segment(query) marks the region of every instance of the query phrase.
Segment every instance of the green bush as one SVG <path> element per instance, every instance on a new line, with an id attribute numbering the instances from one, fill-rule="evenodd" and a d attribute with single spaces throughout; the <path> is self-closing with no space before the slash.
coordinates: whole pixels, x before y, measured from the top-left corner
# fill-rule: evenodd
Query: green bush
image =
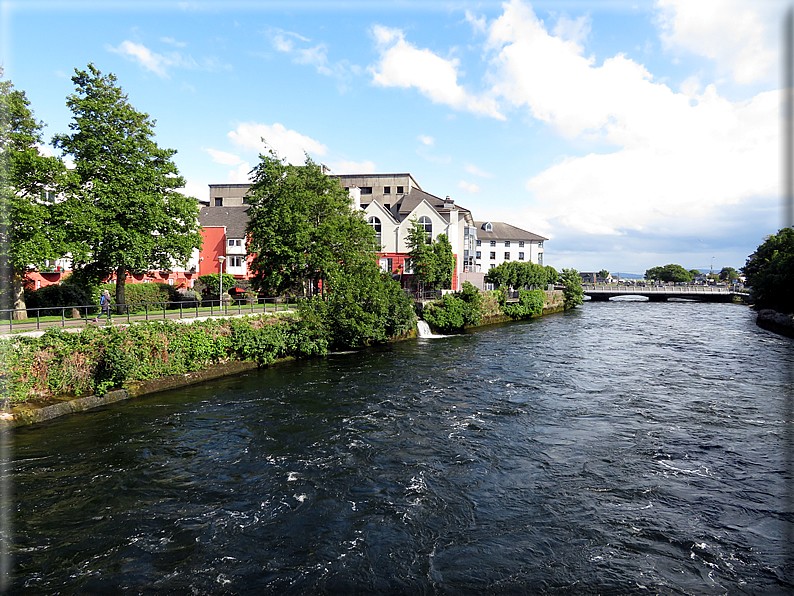
<path id="1" fill-rule="evenodd" d="M 560 276 L 561 281 L 564 287 L 563 291 L 564 295 L 564 309 L 567 310 L 583 304 L 584 291 L 582 287 L 582 279 L 576 269 L 563 269 Z"/>
<path id="2" fill-rule="evenodd" d="M 466 325 L 478 325 L 482 318 L 482 299 L 480 291 L 469 282 L 464 282 L 462 289 L 457 292 L 444 295 L 441 299 L 428 304 L 423 311 L 424 318 L 429 324 L 443 332 L 454 332 L 462 330 Z"/>
<path id="3" fill-rule="evenodd" d="M 142 304 L 149 303 L 148 310 L 162 308 L 162 304 L 154 305 L 150 303 L 161 303 L 166 302 L 175 303 L 169 305 L 168 308 L 178 308 L 178 303 L 180 298 L 175 288 L 169 284 L 163 283 L 156 282 L 152 283 L 125 283 L 125 300 L 131 314 L 143 312 L 147 309 Z M 108 289 L 110 293 L 114 304 L 115 304 L 116 289 L 116 283 L 110 283 L 100 285 L 100 290 Z"/>
<path id="4" fill-rule="evenodd" d="M 59 307 L 67 307 L 88 305 L 93 303 L 91 295 L 83 289 L 66 283 L 42 287 L 36 290 L 24 289 L 24 297 L 29 317 L 36 317 L 36 309 Z M 39 316 L 60 315 L 60 310 L 42 310 Z M 71 317 L 71 310 L 65 314 Z M 90 309 L 92 314 L 97 309 Z"/>
<path id="5" fill-rule="evenodd" d="M 504 314 L 516 319 L 542 314 L 545 298 L 545 293 L 541 290 L 519 290 L 519 297 L 518 302 L 505 302 L 502 308 Z"/>

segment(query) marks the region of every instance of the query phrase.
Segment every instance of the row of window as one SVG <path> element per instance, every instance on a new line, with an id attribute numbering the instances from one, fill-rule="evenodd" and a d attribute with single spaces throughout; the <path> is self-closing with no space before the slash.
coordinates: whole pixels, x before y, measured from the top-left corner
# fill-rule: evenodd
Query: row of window
<path id="1" fill-rule="evenodd" d="M 489 254 L 489 260 L 496 260 L 496 252 L 492 250 Z M 504 260 L 509 261 L 511 257 L 511 252 L 504 252 Z M 518 260 L 525 260 L 525 252 L 518 252 Z M 481 251 L 476 251 L 476 259 L 481 259 Z"/>
<path id="2" fill-rule="evenodd" d="M 432 222 L 430 218 L 426 216 L 423 216 L 419 218 L 418 222 L 422 227 L 428 236 L 432 237 Z M 372 226 L 380 242 L 382 226 L 381 220 L 377 217 L 373 216 L 368 219 L 369 225 Z"/>
<path id="3" fill-rule="evenodd" d="M 507 247 L 506 248 L 511 246 L 511 241 L 504 241 L 504 247 Z M 491 239 L 490 243 L 490 247 L 495 247 L 496 245 L 496 241 Z M 523 241 L 518 241 L 518 245 L 519 247 L 523 247 L 525 246 L 525 242 Z M 481 240 L 477 240 L 476 244 L 477 246 L 481 246 L 482 242 Z M 542 241 L 538 246 L 542 247 Z"/>
<path id="4" fill-rule="evenodd" d="M 226 263 L 227 267 L 243 267 L 244 263 L 244 257 L 238 256 L 228 256 Z"/>
<path id="5" fill-rule="evenodd" d="M 362 195 L 372 195 L 372 187 L 360 187 L 360 191 Z M 391 194 L 391 186 L 383 186 L 383 194 Z M 404 186 L 396 186 L 396 194 L 404 194 Z"/>

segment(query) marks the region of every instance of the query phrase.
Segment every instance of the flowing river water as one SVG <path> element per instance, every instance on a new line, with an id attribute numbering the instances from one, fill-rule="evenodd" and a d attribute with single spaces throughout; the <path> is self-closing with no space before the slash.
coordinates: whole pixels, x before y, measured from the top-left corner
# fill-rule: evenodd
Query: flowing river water
<path id="1" fill-rule="evenodd" d="M 616 301 L 583 305 L 574 311 L 439 339 L 417 339 L 311 361 L 296 362 L 153 396 L 15 431 L 13 593 L 36 594 L 783 594 L 794 591 L 788 571 L 792 519 L 787 494 L 786 412 L 793 341 L 756 328 L 752 311 L 739 305 Z"/>

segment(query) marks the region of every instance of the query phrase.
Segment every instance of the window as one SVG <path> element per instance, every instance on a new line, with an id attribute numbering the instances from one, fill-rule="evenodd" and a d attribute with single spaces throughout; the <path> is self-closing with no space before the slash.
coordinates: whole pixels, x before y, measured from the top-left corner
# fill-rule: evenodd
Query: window
<path id="1" fill-rule="evenodd" d="M 496 241 L 492 240 L 491 242 L 490 240 L 490 245 L 491 247 L 495 247 L 496 245 Z"/>
<path id="2" fill-rule="evenodd" d="M 510 247 L 510 241 L 505 241 L 504 244 L 505 248 Z"/>
<path id="3" fill-rule="evenodd" d="M 223 206 L 223 199 L 220 197 L 216 197 L 214 200 L 214 206 L 218 207 Z"/>
<path id="4" fill-rule="evenodd" d="M 231 267 L 242 267 L 244 262 L 243 257 L 237 256 L 232 256 L 228 257 L 228 266 Z"/>
<path id="5" fill-rule="evenodd" d="M 240 239 L 228 239 L 228 246 L 231 247 L 241 247 L 242 245 L 242 240 Z"/>
<path id="6" fill-rule="evenodd" d="M 509 261 L 510 259 L 510 252 L 505 252 L 504 255 L 504 259 L 505 261 Z"/>
<path id="7" fill-rule="evenodd" d="M 391 204 L 389 203 L 385 203 L 384 205 L 385 209 L 390 210 L 391 206 Z"/>
<path id="8" fill-rule="evenodd" d="M 538 256 L 538 263 L 539 265 L 543 265 L 543 253 L 539 253 Z"/>
<path id="9" fill-rule="evenodd" d="M 481 259 L 481 251 L 477 251 L 476 254 L 476 259 Z"/>
<path id="10" fill-rule="evenodd" d="M 524 247 L 524 241 L 519 241 L 519 247 Z"/>
<path id="11" fill-rule="evenodd" d="M 481 240 L 477 240 L 476 242 L 476 246 L 481 246 L 482 242 Z"/>
<path id="12" fill-rule="evenodd" d="M 404 187 L 402 186 L 397 186 L 396 189 L 397 194 L 403 194 Z"/>
<path id="13" fill-rule="evenodd" d="M 423 228 L 428 237 L 432 237 L 432 222 L 429 217 L 423 216 L 419 218 L 419 223 Z"/>
<path id="14" fill-rule="evenodd" d="M 482 228 L 487 232 L 492 232 L 492 224 L 489 222 L 487 222 L 483 224 Z"/>
<path id="15" fill-rule="evenodd" d="M 518 260 L 524 260 L 524 257 L 525 253 L 523 252 L 519 252 L 518 255 Z"/>
<path id="16" fill-rule="evenodd" d="M 492 250 L 489 254 L 490 261 L 491 260 L 495 260 L 496 256 L 495 257 L 496 253 L 493 251 Z"/>
<path id="17" fill-rule="evenodd" d="M 382 228 L 380 219 L 373 216 L 368 219 L 368 223 L 374 229 L 378 243 L 380 244 L 381 240 L 381 232 Z"/>
<path id="18" fill-rule="evenodd" d="M 391 192 L 391 187 L 389 186 L 385 186 L 383 190 L 383 193 L 386 194 L 390 194 Z"/>
<path id="19" fill-rule="evenodd" d="M 543 241 L 540 241 L 538 244 L 539 249 L 540 248 L 543 248 Z"/>
<path id="20" fill-rule="evenodd" d="M 372 187 L 360 187 L 361 195 L 371 195 L 372 193 Z"/>
<path id="21" fill-rule="evenodd" d="M 495 264 L 490 264 L 489 267 L 491 269 L 495 268 Z"/>

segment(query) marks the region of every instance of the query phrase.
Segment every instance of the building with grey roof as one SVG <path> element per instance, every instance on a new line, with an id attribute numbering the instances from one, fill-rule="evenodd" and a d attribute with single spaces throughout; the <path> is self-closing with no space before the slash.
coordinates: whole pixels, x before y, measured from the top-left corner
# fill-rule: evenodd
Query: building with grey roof
<path id="1" fill-rule="evenodd" d="M 544 241 L 549 239 L 503 222 L 475 221 L 477 235 L 475 261 L 484 270 L 496 267 L 502 263 L 511 261 L 530 262 L 543 265 Z"/>

